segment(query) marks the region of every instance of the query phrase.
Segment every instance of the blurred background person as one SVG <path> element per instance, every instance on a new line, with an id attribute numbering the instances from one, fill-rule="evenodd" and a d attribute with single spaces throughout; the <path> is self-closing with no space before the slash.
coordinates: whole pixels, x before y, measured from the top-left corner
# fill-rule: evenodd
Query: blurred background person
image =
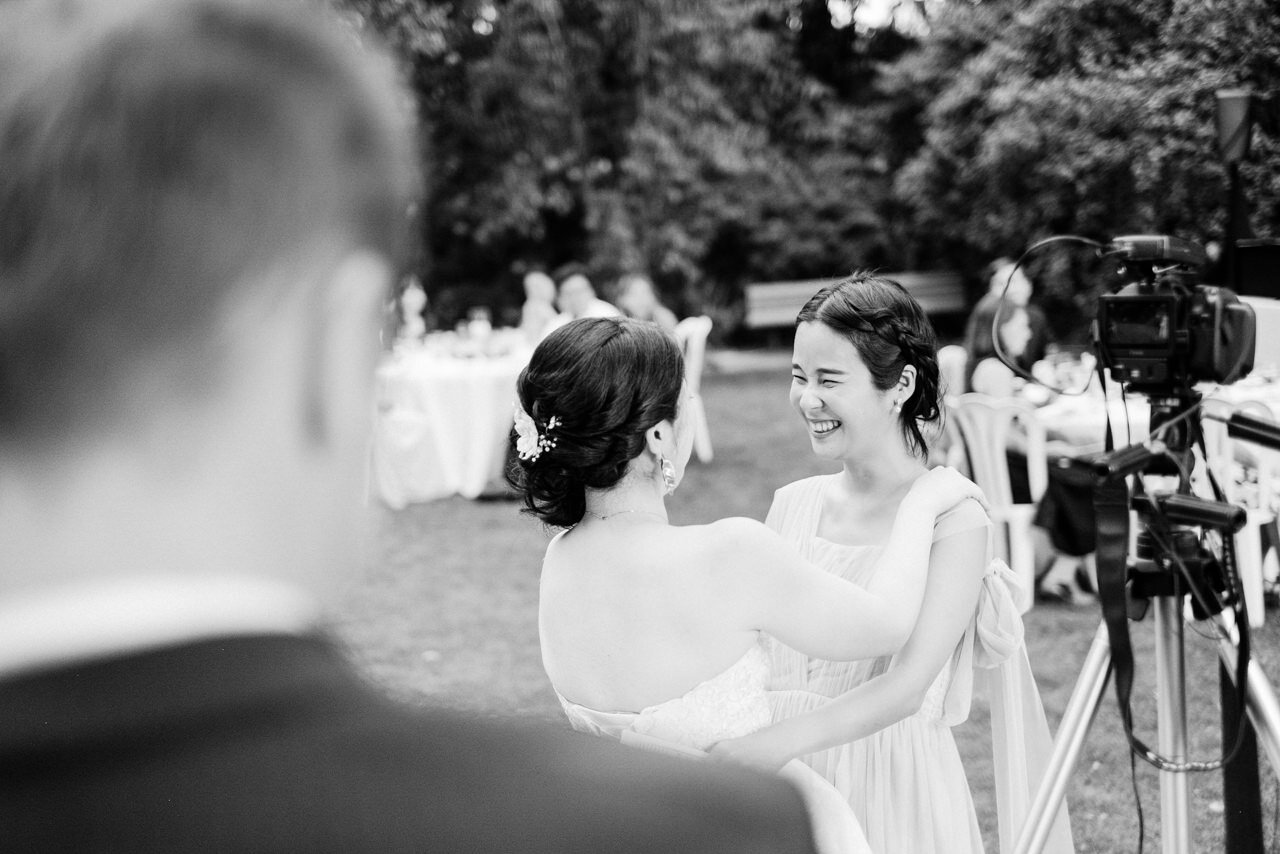
<path id="1" fill-rule="evenodd" d="M 969 361 L 971 366 L 987 354 L 981 352 L 984 340 L 989 341 L 993 317 L 1003 298 L 1002 316 L 1015 306 L 1024 309 L 1029 333 L 1025 346 L 1015 362 L 1023 370 L 1030 371 L 1035 364 L 1044 358 L 1049 340 L 1047 319 L 1042 309 L 1032 302 L 1033 284 L 1022 267 L 1016 267 L 1013 259 L 1002 257 L 991 263 L 988 279 L 988 290 L 974 307 L 966 324 L 964 344 L 970 356 Z"/>
<path id="2" fill-rule="evenodd" d="M 1031 323 L 1028 311 L 1024 306 L 1009 305 L 999 314 L 999 324 L 993 337 L 989 324 L 974 330 L 971 342 L 970 358 L 966 366 L 967 380 L 965 389 L 999 397 L 1011 397 L 1023 388 L 1026 381 L 997 356 L 995 341 L 998 336 L 1003 354 L 1016 364 L 1026 351 L 1032 337 Z"/>
<path id="3" fill-rule="evenodd" d="M 1077 472 L 1067 461 L 1080 450 L 1061 440 L 1051 440 L 1046 445 L 1048 476 L 1045 492 L 1038 502 L 1034 523 L 1037 536 L 1037 566 L 1049 567 L 1039 575 L 1037 595 L 1039 599 L 1083 606 L 1092 603 L 1096 535 L 1091 476 Z M 1018 397 L 1039 406 L 1048 401 L 1053 394 L 1043 386 L 1026 380 L 997 356 L 989 323 L 974 329 L 972 357 L 967 365 L 967 390 L 998 397 Z M 999 311 L 997 333 L 1005 358 L 1015 362 L 1024 354 L 1033 336 L 1027 308 L 1014 304 L 1005 306 Z M 1013 502 L 1023 504 L 1032 503 L 1028 472 L 1027 449 L 1022 433 L 1010 433 L 1010 445 L 1006 451 Z"/>
<path id="4" fill-rule="evenodd" d="M 418 185 L 413 135 L 389 59 L 359 50 L 357 34 L 318 4 L 234 0 L 0 3 L 0 343 L 0 784 L 0 845 L 7 851 L 73 852 L 702 851 L 811 851 L 810 829 L 797 793 L 775 779 L 706 764 L 675 763 L 554 730 L 393 703 L 352 667 L 323 614 L 356 577 L 368 508 L 363 497 L 381 308 L 409 252 L 408 198 Z"/>
<path id="5" fill-rule="evenodd" d="M 523 283 L 525 298 L 521 308 L 520 321 L 520 328 L 529 343 L 535 345 L 552 330 L 569 319 L 556 309 L 556 286 L 554 280 L 543 271 L 531 271 L 524 276 Z"/>
<path id="6" fill-rule="evenodd" d="M 569 319 L 579 319 L 585 317 L 615 317 L 622 316 L 622 312 L 614 305 L 598 297 L 589 279 L 583 273 L 570 273 L 559 285 L 558 304 L 561 311 Z"/>
<path id="7" fill-rule="evenodd" d="M 627 317 L 653 322 L 673 334 L 679 321 L 674 312 L 661 303 L 651 280 L 642 274 L 634 273 L 625 275 L 619 280 L 617 300 L 618 306 Z"/>

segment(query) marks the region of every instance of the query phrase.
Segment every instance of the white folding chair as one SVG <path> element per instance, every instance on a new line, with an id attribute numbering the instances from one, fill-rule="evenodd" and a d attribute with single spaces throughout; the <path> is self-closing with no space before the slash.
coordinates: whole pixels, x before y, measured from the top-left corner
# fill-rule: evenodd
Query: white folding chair
<path id="1" fill-rule="evenodd" d="M 937 359 L 940 373 L 941 397 L 944 401 L 952 400 L 965 390 L 964 377 L 968 359 L 968 352 L 963 346 L 952 344 L 938 348 Z M 945 417 L 941 430 L 931 442 L 930 451 L 930 464 L 937 463 L 950 465 L 969 475 L 968 462 L 965 456 L 962 438 L 952 420 Z"/>
<path id="2" fill-rule="evenodd" d="M 1262 547 L 1262 528 L 1277 518 L 1272 477 L 1280 470 L 1280 454 L 1268 449 L 1238 443 L 1228 435 L 1226 425 L 1216 420 L 1202 419 L 1206 455 L 1205 464 L 1212 471 L 1228 502 L 1242 506 L 1246 512 L 1246 524 L 1235 536 L 1236 555 L 1251 626 L 1257 628 L 1265 623 L 1264 581 L 1275 582 L 1277 569 L 1275 555 L 1264 555 Z M 1262 401 L 1250 400 L 1233 403 L 1209 398 L 1204 401 L 1204 411 L 1221 410 L 1224 416 L 1233 411 L 1247 412 L 1274 421 L 1273 409 Z"/>
<path id="3" fill-rule="evenodd" d="M 1023 400 L 970 392 L 947 399 L 948 417 L 955 425 L 967 452 L 972 478 L 987 496 L 992 520 L 1000 527 L 995 538 L 997 556 L 1002 557 L 1024 582 L 1018 605 L 1022 612 L 1028 611 L 1034 601 L 1035 581 L 1035 551 L 1032 529 L 1037 503 L 1047 487 L 1046 435 L 1043 424 L 1037 419 L 1034 406 Z M 1026 453 L 1029 488 L 1031 503 L 1015 503 L 1006 453 L 1015 429 L 1021 432 Z"/>
<path id="4" fill-rule="evenodd" d="M 685 360 L 686 380 L 690 394 L 689 406 L 695 427 L 694 442 L 694 451 L 701 462 L 709 462 L 714 458 L 703 400 L 700 391 L 700 383 L 705 361 L 706 343 L 712 327 L 712 319 L 706 316 L 684 318 L 676 325 L 675 336 L 680 345 Z"/>

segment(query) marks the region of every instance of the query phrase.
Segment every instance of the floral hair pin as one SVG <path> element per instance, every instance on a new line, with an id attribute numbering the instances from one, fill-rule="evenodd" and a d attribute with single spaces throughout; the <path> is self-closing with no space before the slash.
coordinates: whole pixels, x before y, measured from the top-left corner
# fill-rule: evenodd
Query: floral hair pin
<path id="1" fill-rule="evenodd" d="M 546 423 L 546 433 L 540 433 L 534 421 L 518 403 L 515 408 L 514 424 L 517 435 L 516 450 L 520 461 L 534 462 L 546 451 L 556 447 L 556 439 L 551 437 L 551 432 L 561 423 L 557 416 L 551 416 Z"/>

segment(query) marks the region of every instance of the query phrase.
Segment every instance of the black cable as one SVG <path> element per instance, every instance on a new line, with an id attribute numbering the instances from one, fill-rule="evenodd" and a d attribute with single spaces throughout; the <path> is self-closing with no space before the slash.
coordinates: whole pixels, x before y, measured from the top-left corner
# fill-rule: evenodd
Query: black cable
<path id="1" fill-rule="evenodd" d="M 1131 782 L 1135 799 L 1138 823 L 1138 843 L 1137 854 L 1142 854 L 1144 849 L 1145 831 L 1145 825 L 1140 788 L 1138 784 L 1137 771 L 1135 752 L 1131 750 L 1129 755 L 1131 766 Z"/>
<path id="2" fill-rule="evenodd" d="M 1133 754 L 1141 755 L 1144 760 L 1159 770 L 1177 772 L 1201 772 L 1217 770 L 1235 759 L 1244 744 L 1245 728 L 1239 727 L 1235 742 L 1229 750 L 1223 745 L 1224 754 L 1217 760 L 1175 762 L 1157 753 L 1130 732 L 1129 739 Z M 1217 613 L 1225 608 L 1213 593 L 1213 604 L 1219 606 L 1215 609 L 1207 602 L 1199 584 L 1195 583 L 1192 574 L 1176 551 L 1172 540 L 1164 537 L 1164 533 L 1170 530 L 1168 519 L 1153 515 L 1152 520 L 1160 525 L 1147 524 L 1146 529 L 1157 549 L 1172 561 L 1187 582 L 1188 591 L 1206 613 Z M 1224 556 L 1234 564 L 1234 547 L 1224 539 L 1223 548 Z M 1135 478 L 1135 489 L 1141 493 L 1141 478 Z M 1241 717 L 1245 714 L 1245 705 L 1241 702 Z M 1247 645 L 1246 652 L 1237 651 L 1239 656 L 1247 655 Z M 1247 627 L 1239 627 L 1241 632 L 1247 631 Z M 1238 676 L 1241 669 L 1238 661 L 1237 668 Z M 1215 492 L 1218 486 L 1214 483 Z"/>

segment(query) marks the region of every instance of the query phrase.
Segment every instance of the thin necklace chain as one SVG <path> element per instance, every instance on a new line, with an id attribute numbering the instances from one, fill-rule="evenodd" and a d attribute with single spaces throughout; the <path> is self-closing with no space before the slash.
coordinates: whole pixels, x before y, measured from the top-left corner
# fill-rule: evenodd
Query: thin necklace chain
<path id="1" fill-rule="evenodd" d="M 635 514 L 651 516 L 666 522 L 668 520 L 666 516 L 655 511 L 639 510 L 624 510 L 602 515 L 590 510 L 584 510 L 585 515 L 591 516 L 600 520 L 604 521 L 617 516 L 628 514 Z"/>

